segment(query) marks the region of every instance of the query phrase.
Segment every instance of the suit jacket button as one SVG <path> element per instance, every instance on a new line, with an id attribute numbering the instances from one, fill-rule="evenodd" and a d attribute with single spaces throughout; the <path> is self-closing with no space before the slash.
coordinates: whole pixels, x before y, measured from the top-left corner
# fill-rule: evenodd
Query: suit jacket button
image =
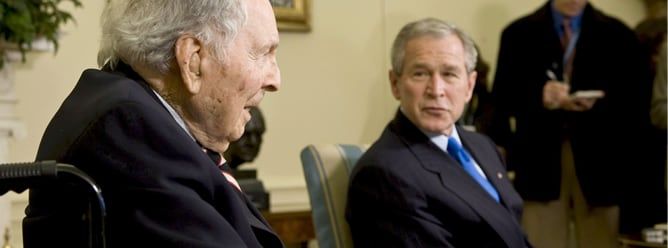
<path id="1" fill-rule="evenodd" d="M 501 172 L 497 172 L 497 176 L 500 180 L 501 179 L 503 178 L 503 174 Z"/>

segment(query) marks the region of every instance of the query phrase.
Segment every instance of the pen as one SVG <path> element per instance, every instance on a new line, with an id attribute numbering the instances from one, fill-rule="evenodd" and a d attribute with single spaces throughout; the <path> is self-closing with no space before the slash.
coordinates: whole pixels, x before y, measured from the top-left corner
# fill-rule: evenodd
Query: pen
<path id="1" fill-rule="evenodd" d="M 547 74 L 548 78 L 555 81 L 559 81 L 556 76 L 554 72 L 552 70 L 548 69 L 546 71 L 546 76 Z"/>
<path id="2" fill-rule="evenodd" d="M 550 80 L 556 81 L 562 83 L 567 83 L 563 81 L 557 79 L 556 75 L 552 70 L 548 69 L 546 70 L 546 74 Z"/>

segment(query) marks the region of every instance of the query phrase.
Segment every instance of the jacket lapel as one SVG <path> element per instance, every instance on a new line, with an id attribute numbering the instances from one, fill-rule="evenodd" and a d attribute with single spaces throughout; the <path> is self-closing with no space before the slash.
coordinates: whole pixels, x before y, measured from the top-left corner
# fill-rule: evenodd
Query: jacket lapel
<path id="1" fill-rule="evenodd" d="M 259 211 L 255 207 L 245 194 L 240 192 L 240 196 L 245 203 L 246 207 L 243 211 L 250 223 L 253 228 L 259 230 L 275 235 L 274 231 L 270 227 L 269 225 Z"/>
<path id="2" fill-rule="evenodd" d="M 499 163 L 499 158 L 495 157 L 496 151 L 494 150 L 490 150 L 490 147 L 473 141 L 468 133 L 463 131 L 459 133 L 465 148 L 472 156 L 484 172 L 487 178 L 494 187 L 496 188 L 501 200 L 501 204 L 505 205 L 509 204 L 508 200 L 515 197 L 514 191 L 513 187 L 507 179 L 507 175 L 502 164 Z"/>
<path id="3" fill-rule="evenodd" d="M 437 175 L 441 180 L 442 185 L 467 204 L 496 231 L 509 247 L 516 247 L 520 244 L 524 244 L 522 236 L 513 231 L 521 228 L 511 212 L 504 206 L 506 197 L 510 197 L 507 187 L 513 187 L 508 183 L 500 183 L 501 180 L 495 179 L 492 183 L 497 189 L 501 198 L 501 203 L 497 203 L 462 167 L 454 158 L 448 155 L 434 144 L 399 111 L 394 121 L 395 131 L 400 132 L 409 149 L 414 153 L 416 158 L 425 169 Z M 490 171 L 498 172 L 502 165 L 496 166 L 490 155 L 483 155 L 482 145 L 469 141 L 471 136 L 460 133 L 460 137 L 464 145 L 481 167 L 489 179 L 497 178 L 497 174 L 490 175 Z"/>

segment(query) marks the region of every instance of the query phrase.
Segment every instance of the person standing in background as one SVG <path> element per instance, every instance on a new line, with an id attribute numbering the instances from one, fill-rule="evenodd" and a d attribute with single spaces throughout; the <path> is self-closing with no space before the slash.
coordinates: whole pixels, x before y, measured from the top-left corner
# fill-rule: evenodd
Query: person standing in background
<path id="1" fill-rule="evenodd" d="M 651 110 L 650 109 L 652 123 L 657 129 L 661 131 L 661 135 L 659 137 L 663 138 L 662 148 L 664 149 L 661 154 L 666 155 L 666 142 L 667 115 L 667 90 L 668 78 L 667 45 L 668 47 L 666 40 L 664 40 L 659 51 L 659 57 L 656 74 L 653 84 L 653 90 Z M 664 190 L 662 196 L 664 201 L 668 190 L 668 181 L 666 177 L 666 172 L 668 169 L 668 162 L 665 156 L 663 158 L 663 174 L 664 176 L 662 185 Z M 663 208 L 664 211 L 660 213 L 665 217 L 667 209 Z M 661 220 L 665 222 L 667 220 L 663 217 Z"/>
<path id="2" fill-rule="evenodd" d="M 651 117 L 652 123 L 655 127 L 660 129 L 666 132 L 667 122 L 667 110 L 666 85 L 668 81 L 667 73 L 666 50 L 666 40 L 661 45 L 658 56 L 659 56 L 657 66 L 656 75 L 653 84 L 653 93 L 651 111 Z"/>
<path id="3" fill-rule="evenodd" d="M 490 68 L 488 63 L 484 59 L 482 55 L 478 53 L 475 69 L 477 76 L 472 98 L 466 106 L 461 118 L 459 119 L 458 124 L 465 126 L 473 127 L 475 131 L 484 133 L 488 130 L 491 123 L 489 119 L 493 114 L 493 108 L 490 95 L 492 95 L 488 89 L 488 76 Z M 479 49 L 476 45 L 476 50 L 479 51 Z"/>
<path id="4" fill-rule="evenodd" d="M 623 199 L 620 205 L 620 233 L 625 236 L 641 237 L 642 229 L 652 227 L 658 223 L 665 223 L 667 215 L 665 182 L 667 147 L 666 129 L 652 124 L 655 120 L 663 118 L 665 123 L 666 111 L 665 107 L 657 112 L 650 111 L 649 116 L 646 120 L 645 125 L 650 134 L 643 143 L 647 145 L 647 156 L 643 160 L 642 166 L 627 170 L 627 186 L 625 190 Z M 641 55 L 644 59 L 643 64 L 644 73 L 638 76 L 638 81 L 643 80 L 645 85 L 652 85 L 655 81 L 655 77 L 661 70 L 660 59 L 662 46 L 666 39 L 667 25 L 665 16 L 653 17 L 649 16 L 639 23 L 634 29 L 641 48 Z M 648 93 L 655 97 L 666 94 L 665 87 L 661 90 L 652 92 L 648 88 Z M 652 109 L 656 105 L 652 101 Z M 656 118 L 658 113 L 662 117 Z"/>
<path id="5" fill-rule="evenodd" d="M 667 113 L 667 91 L 668 77 L 667 46 L 668 46 L 666 41 L 664 41 L 660 50 L 656 76 L 653 85 L 652 105 L 650 111 L 653 125 L 660 130 L 662 130 L 664 135 L 666 133 Z M 665 173 L 668 168 L 668 161 L 664 160 L 664 180 L 663 182 L 664 192 L 668 192 L 668 180 Z"/>
<path id="6" fill-rule="evenodd" d="M 569 224 L 574 223 L 577 247 L 616 247 L 618 243 L 620 198 L 628 179 L 625 175 L 630 170 L 643 169 L 642 158 L 646 157 L 646 146 L 643 142 L 647 134 L 645 126 L 649 106 L 648 85 L 641 79 L 643 62 L 634 32 L 620 21 L 603 13 L 586 0 L 549 0 L 533 13 L 515 20 L 503 30 L 492 92 L 497 109 L 492 130 L 488 134 L 506 150 L 508 166 L 515 171 L 514 185 L 524 200 L 525 210 L 522 223 L 532 243 L 541 248 L 569 248 Z M 578 91 L 590 91 L 577 97 Z"/>

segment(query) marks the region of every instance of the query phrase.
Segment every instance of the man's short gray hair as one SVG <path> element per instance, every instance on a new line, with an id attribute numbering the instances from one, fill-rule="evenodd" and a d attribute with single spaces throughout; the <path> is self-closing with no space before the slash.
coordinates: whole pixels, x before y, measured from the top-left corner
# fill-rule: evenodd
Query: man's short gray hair
<path id="1" fill-rule="evenodd" d="M 427 18 L 406 24 L 397 35 L 394 41 L 391 53 L 392 70 L 398 75 L 402 75 L 405 55 L 406 44 L 413 39 L 425 36 L 430 36 L 438 38 L 444 38 L 454 34 L 461 40 L 465 53 L 466 72 L 471 72 L 475 70 L 476 61 L 478 53 L 476 49 L 473 41 L 469 36 L 452 24 L 446 22 L 435 18 Z"/>

